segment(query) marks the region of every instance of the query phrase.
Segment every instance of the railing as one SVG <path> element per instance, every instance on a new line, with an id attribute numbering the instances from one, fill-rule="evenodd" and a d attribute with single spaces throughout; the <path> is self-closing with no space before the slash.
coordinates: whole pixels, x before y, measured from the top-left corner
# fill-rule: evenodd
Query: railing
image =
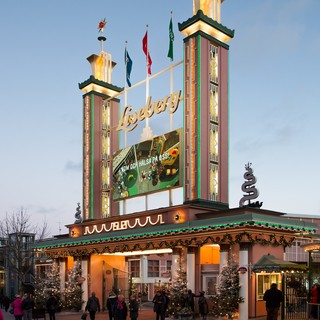
<path id="1" fill-rule="evenodd" d="M 320 320 L 320 304 L 318 303 L 308 303 L 307 314 L 307 319 L 315 319 Z"/>

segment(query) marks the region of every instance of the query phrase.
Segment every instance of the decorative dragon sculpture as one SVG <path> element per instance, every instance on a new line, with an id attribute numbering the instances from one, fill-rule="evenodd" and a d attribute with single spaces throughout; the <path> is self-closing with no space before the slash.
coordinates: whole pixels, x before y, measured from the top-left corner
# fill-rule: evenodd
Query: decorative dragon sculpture
<path id="1" fill-rule="evenodd" d="M 246 171 L 243 176 L 247 181 L 243 183 L 241 188 L 243 192 L 248 193 L 243 195 L 239 202 L 239 207 L 243 207 L 246 200 L 247 201 L 249 202 L 247 206 L 260 208 L 261 207 L 263 203 L 258 201 L 251 203 L 251 200 L 256 199 L 259 195 L 259 193 L 254 184 L 258 181 L 257 180 L 253 173 L 253 168 L 252 170 L 251 166 L 253 164 L 248 162 L 245 166 Z"/>
<path id="2" fill-rule="evenodd" d="M 77 206 L 75 216 L 76 219 L 74 223 L 81 223 L 82 221 L 81 211 L 80 207 L 80 203 L 78 201 Z"/>

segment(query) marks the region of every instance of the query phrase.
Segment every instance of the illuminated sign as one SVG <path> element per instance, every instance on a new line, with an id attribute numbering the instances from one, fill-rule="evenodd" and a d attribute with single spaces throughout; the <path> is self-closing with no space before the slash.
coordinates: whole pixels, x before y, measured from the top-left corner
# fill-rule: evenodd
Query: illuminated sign
<path id="1" fill-rule="evenodd" d="M 181 94 L 181 90 L 178 91 L 173 93 L 169 95 L 162 99 L 152 102 L 151 100 L 151 96 L 148 97 L 146 105 L 140 108 L 139 111 L 133 110 L 130 105 L 126 106 L 123 111 L 118 125 L 117 130 L 124 130 L 131 131 L 135 129 L 138 124 L 137 122 L 143 120 L 147 118 L 151 118 L 155 114 L 159 114 L 165 111 L 172 115 L 178 109 L 179 103 L 182 99 Z"/>
<path id="2" fill-rule="evenodd" d="M 130 224 L 130 220 L 124 220 L 112 222 L 108 222 L 100 225 L 86 226 L 85 228 L 84 235 L 86 235 L 96 233 L 108 232 L 132 229 L 136 228 L 138 226 L 142 228 L 147 226 L 159 224 L 164 224 L 163 218 L 161 214 L 155 216 L 156 220 L 152 222 L 151 215 L 144 218 L 135 218 Z"/>
<path id="3" fill-rule="evenodd" d="M 148 193 L 180 186 L 181 182 L 180 175 L 180 169 L 181 129 L 173 131 L 118 151 L 113 155 L 113 200 L 120 200 L 125 198 L 137 196 Z"/>

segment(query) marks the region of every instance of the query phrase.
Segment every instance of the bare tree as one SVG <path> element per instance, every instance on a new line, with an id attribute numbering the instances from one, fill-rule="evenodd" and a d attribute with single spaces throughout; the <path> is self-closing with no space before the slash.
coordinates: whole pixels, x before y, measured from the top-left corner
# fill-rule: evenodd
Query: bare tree
<path id="1" fill-rule="evenodd" d="M 23 283 L 27 275 L 33 275 L 34 262 L 33 253 L 33 245 L 36 238 L 45 238 L 48 233 L 48 227 L 46 221 L 44 221 L 43 226 L 39 228 L 38 226 L 32 225 L 30 217 L 22 207 L 19 211 L 6 215 L 5 219 L 0 222 L 0 235 L 3 239 L 5 243 L 5 262 L 8 279 L 11 286 L 10 290 L 12 295 L 16 293 L 22 293 Z M 12 281 L 12 279 L 16 279 L 16 281 Z"/>

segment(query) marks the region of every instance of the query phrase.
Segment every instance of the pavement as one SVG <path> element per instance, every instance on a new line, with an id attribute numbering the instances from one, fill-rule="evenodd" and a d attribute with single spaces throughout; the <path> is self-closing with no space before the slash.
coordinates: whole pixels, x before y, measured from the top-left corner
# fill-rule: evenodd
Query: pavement
<path id="1" fill-rule="evenodd" d="M 138 320 L 151 320 L 156 319 L 155 313 L 153 311 L 153 303 L 151 302 L 144 302 L 146 303 L 142 303 L 141 308 L 139 312 Z M 72 312 L 65 311 L 61 312 L 57 312 L 56 315 L 56 320 L 81 320 L 81 318 L 82 312 Z M 109 320 L 109 317 L 107 312 L 97 312 L 96 315 L 96 320 Z M 14 320 L 14 316 L 2 309 L 2 312 L 4 316 L 4 320 Z M 217 320 L 219 319 L 215 317 L 209 316 L 207 316 L 207 320 Z M 45 320 L 49 320 L 49 316 L 47 313 L 46 316 Z M 195 319 L 201 319 L 200 316 L 196 316 Z M 90 317 L 88 315 L 87 320 L 90 320 Z M 261 318 L 258 319 L 265 319 L 265 317 Z M 42 320 L 43 318 L 39 318 L 39 320 Z M 224 318 L 218 318 L 220 319 L 226 319 Z M 127 319 L 129 320 L 129 315 Z M 165 318 L 168 319 L 170 318 Z"/>

